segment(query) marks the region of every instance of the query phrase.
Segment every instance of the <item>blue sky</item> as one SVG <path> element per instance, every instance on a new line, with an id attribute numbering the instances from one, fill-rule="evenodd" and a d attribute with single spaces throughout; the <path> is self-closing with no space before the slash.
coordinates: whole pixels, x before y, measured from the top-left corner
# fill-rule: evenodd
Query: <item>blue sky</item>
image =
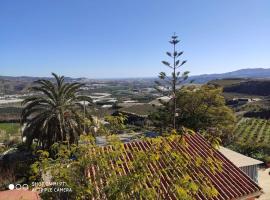
<path id="1" fill-rule="evenodd" d="M 161 71 L 168 71 L 160 62 L 168 57 L 164 53 L 172 48 L 168 42 L 170 36 L 175 32 L 179 35 L 181 41 L 179 47 L 184 53 L 183 59 L 189 60 L 183 69 L 190 71 L 193 75 L 197 74 L 226 72 L 242 68 L 270 67 L 270 0 L 264 0 L 138 0 L 22 0 L 0 0 L 0 75 L 8 75 L 49 76 L 53 72 L 73 77 L 105 78 L 116 77 L 146 77 L 155 76 Z"/>

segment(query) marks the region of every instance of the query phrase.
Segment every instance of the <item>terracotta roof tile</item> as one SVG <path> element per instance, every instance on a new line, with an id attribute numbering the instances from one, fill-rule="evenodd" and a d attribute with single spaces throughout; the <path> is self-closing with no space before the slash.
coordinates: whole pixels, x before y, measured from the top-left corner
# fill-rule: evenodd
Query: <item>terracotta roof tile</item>
<path id="1" fill-rule="evenodd" d="M 188 146 L 187 148 L 183 148 L 180 144 L 170 140 L 169 144 L 173 149 L 182 154 L 188 154 L 192 161 L 188 169 L 193 180 L 198 180 L 201 178 L 196 174 L 200 173 L 209 178 L 212 183 L 219 193 L 217 197 L 211 198 L 214 200 L 228 200 L 239 199 L 245 197 L 253 197 L 261 194 L 261 188 L 254 182 L 243 172 L 218 151 L 211 147 L 211 146 L 203 137 L 198 134 L 190 136 L 184 136 Z M 127 162 L 133 159 L 132 151 L 140 150 L 145 151 L 150 148 L 151 142 L 149 141 L 136 141 L 124 144 L 125 151 L 122 156 L 123 163 L 120 166 L 125 174 L 131 173 L 130 172 Z M 214 172 L 205 166 L 196 167 L 195 162 L 196 155 L 206 159 L 210 157 L 217 159 L 222 163 L 222 172 Z M 161 183 L 160 188 L 163 193 L 163 199 L 178 199 L 174 194 L 170 193 L 168 189 L 171 183 L 171 179 L 175 174 L 169 173 L 161 173 L 160 178 Z M 151 163 L 148 167 L 151 176 L 159 170 L 160 172 L 168 162 L 174 162 L 169 160 L 169 161 L 160 160 L 156 163 Z M 97 182 L 96 177 L 97 167 L 93 166 L 89 168 L 88 175 L 92 181 Z M 200 190 L 196 195 L 195 199 L 200 200 L 207 200 L 207 198 Z M 100 147 L 107 151 L 113 151 L 113 147 L 112 146 Z M 175 169 L 179 178 L 182 174 L 179 169 Z M 115 163 L 111 162 L 112 170 L 116 165 Z M 151 183 L 149 180 L 146 185 L 151 188 Z M 107 180 L 101 180 L 104 186 L 106 181 Z M 101 188 L 97 188 L 99 192 L 101 192 Z M 99 195 L 104 197 L 104 193 Z M 167 159 L 171 159 L 169 155 Z"/>

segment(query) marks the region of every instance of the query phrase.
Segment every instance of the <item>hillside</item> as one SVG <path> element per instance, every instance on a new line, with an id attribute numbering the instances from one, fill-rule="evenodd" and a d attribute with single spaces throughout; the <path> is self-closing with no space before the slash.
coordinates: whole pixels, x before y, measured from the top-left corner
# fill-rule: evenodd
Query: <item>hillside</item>
<path id="1" fill-rule="evenodd" d="M 0 74 L 0 94 L 15 94 L 26 93 L 28 88 L 32 85 L 34 81 L 36 81 L 40 79 L 43 79 L 52 80 L 52 78 L 44 77 L 39 77 L 21 76 L 1 76 Z M 85 80 L 82 78 L 74 78 L 66 77 L 66 80 L 70 82 L 75 81 L 83 82 Z"/>
<path id="2" fill-rule="evenodd" d="M 269 91 L 270 85 L 270 79 L 242 79 L 239 78 L 235 79 L 226 79 L 210 81 L 209 84 L 212 84 L 217 85 L 223 87 L 223 91 L 226 93 L 235 93 L 249 95 L 259 96 L 263 96 L 265 97 L 270 95 L 270 89 Z"/>
<path id="3" fill-rule="evenodd" d="M 242 69 L 230 72 L 217 74 L 204 74 L 190 77 L 189 80 L 194 80 L 195 83 L 205 83 L 209 81 L 218 79 L 237 78 L 270 78 L 270 68 L 245 68 L 247 69 Z"/>
<path id="4" fill-rule="evenodd" d="M 260 95 L 269 95 L 266 89 L 270 82 L 270 69 L 258 68 L 254 68 L 252 69 L 243 69 L 235 71 L 219 74 L 206 74 L 195 76 L 190 76 L 186 83 L 189 83 L 191 80 L 195 83 L 206 83 L 212 81 L 220 80 L 222 81 L 217 83 L 224 86 L 224 84 L 233 86 L 225 89 L 229 92 L 240 91 L 240 93 L 244 93 L 249 94 L 256 92 Z M 47 77 L 36 77 L 22 76 L 18 77 L 6 76 L 0 76 L 0 94 L 12 94 L 25 93 L 30 85 L 36 80 L 41 79 L 46 79 L 51 80 Z M 100 79 L 74 78 L 66 77 L 66 80 L 72 82 L 77 81 L 90 84 L 97 83 L 107 84 L 109 85 L 113 83 L 119 84 L 126 85 L 131 83 L 134 87 L 135 81 L 138 86 L 139 90 L 142 84 L 147 85 L 147 87 L 153 87 L 155 78 L 144 78 L 136 79 L 132 78 L 120 79 L 107 79 L 109 80 Z M 259 79 L 254 82 L 250 82 L 246 83 L 251 79 Z M 250 87 L 252 84 L 251 91 L 248 91 L 247 87 Z M 257 87 L 261 87 L 259 91 L 257 91 Z M 265 80 L 269 79 L 269 83 Z M 263 82 L 260 82 L 262 78 Z M 98 88 L 99 91 L 102 88 Z M 226 79 L 225 81 L 222 79 Z"/>
<path id="5" fill-rule="evenodd" d="M 269 78 L 270 80 L 270 68 L 244 68 L 246 69 L 242 69 L 230 72 L 217 74 L 206 74 L 191 76 L 189 77 L 188 81 L 192 80 L 196 83 L 206 83 L 210 81 L 218 79 L 239 78 Z M 148 78 L 121 78 L 99 79 L 78 78 L 74 78 L 66 77 L 66 80 L 71 81 L 87 82 L 97 80 L 105 82 L 114 81 L 131 81 L 138 80 L 141 82 L 147 82 L 154 83 L 154 79 L 156 79 L 156 77 Z M 19 82 L 30 83 L 34 81 L 42 78 L 43 79 L 51 79 L 47 77 L 42 77 L 20 76 L 6 76 L 0 75 L 0 81 L 6 81 L 15 82 L 13 81 Z"/>

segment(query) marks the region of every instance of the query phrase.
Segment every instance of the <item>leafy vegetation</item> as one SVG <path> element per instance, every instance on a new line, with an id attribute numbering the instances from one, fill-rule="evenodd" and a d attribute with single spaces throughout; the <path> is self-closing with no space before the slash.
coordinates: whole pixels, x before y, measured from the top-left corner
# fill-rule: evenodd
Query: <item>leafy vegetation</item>
<path id="1" fill-rule="evenodd" d="M 0 147 L 0 153 L 4 151 L 8 151 L 9 153 L 5 155 L 1 155 L 0 164 L 0 190 L 8 189 L 7 188 L 8 184 L 13 183 L 26 183 L 29 179 L 30 176 L 29 171 L 29 167 L 33 162 L 33 156 L 31 156 L 31 152 L 27 149 L 25 144 L 21 143 L 19 143 L 12 147 L 8 146 L 4 146 Z"/>
<path id="2" fill-rule="evenodd" d="M 257 159 L 264 160 L 266 161 L 270 155 L 270 121 L 268 120 L 261 119 L 255 118 L 241 118 L 236 127 L 234 131 L 234 138 L 235 136 L 233 143 L 231 147 L 239 152 Z"/>
<path id="3" fill-rule="evenodd" d="M 65 83 L 65 79 L 63 76 L 59 76 L 53 73 L 55 79 L 55 83 L 48 80 L 39 80 L 35 82 L 38 86 L 34 86 L 30 89 L 36 93 L 36 96 L 29 97 L 23 101 L 24 106 L 22 113 L 22 123 L 26 125 L 23 133 L 27 140 L 27 144 L 31 145 L 34 139 L 37 139 L 37 144 L 44 149 L 48 148 L 56 142 L 61 142 L 68 141 L 68 144 L 78 143 L 79 136 L 83 131 L 84 115 L 83 117 L 84 106 L 79 102 L 86 101 L 91 104 L 91 98 L 87 96 L 79 95 L 80 89 L 83 85 L 78 83 Z"/>
<path id="4" fill-rule="evenodd" d="M 202 173 L 196 174 L 202 178 L 196 180 L 190 175 L 194 172 L 188 167 L 191 161 L 189 156 L 185 153 L 181 154 L 169 144 L 169 140 L 177 143 L 181 143 L 183 149 L 187 147 L 185 141 L 178 135 L 172 135 L 166 138 L 145 139 L 147 143 L 151 143 L 147 149 L 143 149 L 132 150 L 124 148 L 124 144 L 119 141 L 113 135 L 107 138 L 111 146 L 104 148 L 95 146 L 92 136 L 81 136 L 82 142 L 77 146 L 75 145 L 68 149 L 66 145 L 55 143 L 51 148 L 55 153 L 54 159 L 50 159 L 50 153 L 46 151 L 37 151 L 38 160 L 31 166 L 32 172 L 31 180 L 42 180 L 42 173 L 49 173 L 53 181 L 58 182 L 66 182 L 66 187 L 72 188 L 72 192 L 63 193 L 43 193 L 41 194 L 44 199 L 87 199 L 98 198 L 119 199 L 160 199 L 162 191 L 161 186 L 161 178 L 162 174 L 169 173 L 172 184 L 168 192 L 173 192 L 179 199 L 188 200 L 194 199 L 194 197 L 199 191 L 210 199 L 211 197 L 215 197 L 218 193 L 207 177 Z M 222 170 L 218 160 L 208 158 L 207 160 L 197 155 L 191 159 L 197 160 L 196 165 L 198 167 L 202 166 L 210 168 L 213 172 Z M 164 165 L 161 171 L 157 171 L 150 176 L 149 166 L 159 165 L 161 160 Z M 91 177 L 87 176 L 93 168 L 95 171 L 95 175 Z M 125 162 L 129 169 L 127 174 L 125 168 L 121 167 Z M 128 159 L 127 154 L 132 155 L 132 159 Z M 58 186 L 46 186 L 49 188 L 55 188 Z M 153 187 L 146 186 L 150 182 Z M 176 175 L 181 171 L 181 176 Z"/>
<path id="5" fill-rule="evenodd" d="M 225 101 L 223 97 L 221 88 L 217 88 L 213 86 L 209 85 L 205 85 L 198 88 L 193 86 L 185 87 L 178 91 L 176 103 L 177 101 L 178 114 L 176 118 L 176 128 L 180 128 L 183 126 L 199 132 L 212 132 L 210 137 L 217 138 L 221 138 L 224 144 L 225 143 L 229 142 L 232 136 L 232 132 L 236 121 L 233 111 L 225 105 Z M 167 127 L 171 120 L 171 116 L 172 102 L 167 102 L 169 103 L 163 104 L 166 106 L 159 108 L 158 112 L 153 113 L 151 117 L 156 127 L 158 127 L 162 130 Z"/>
<path id="6" fill-rule="evenodd" d="M 235 129 L 235 133 L 234 134 L 236 143 L 237 142 L 239 142 L 252 144 L 256 143 L 265 145 L 266 144 L 270 144 L 270 121 L 268 120 L 253 118 L 242 118 L 238 123 Z"/>

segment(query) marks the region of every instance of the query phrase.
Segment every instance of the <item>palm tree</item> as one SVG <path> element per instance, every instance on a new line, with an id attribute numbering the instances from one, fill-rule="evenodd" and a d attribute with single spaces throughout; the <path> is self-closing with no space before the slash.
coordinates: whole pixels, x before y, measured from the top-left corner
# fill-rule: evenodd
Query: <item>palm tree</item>
<path id="1" fill-rule="evenodd" d="M 67 141 L 69 144 L 78 143 L 79 136 L 83 131 L 83 117 L 82 113 L 84 109 L 82 102 L 86 102 L 91 103 L 91 98 L 83 95 L 79 95 L 79 93 L 83 84 L 77 83 L 65 83 L 65 78 L 52 73 L 56 81 L 42 80 L 35 81 L 36 86 L 29 88 L 37 94 L 22 101 L 24 106 L 22 113 L 22 123 L 25 127 L 23 132 L 23 136 L 26 136 L 26 141 L 30 146 L 35 138 L 38 143 L 38 145 L 45 149 L 50 147 L 54 143 Z"/>

